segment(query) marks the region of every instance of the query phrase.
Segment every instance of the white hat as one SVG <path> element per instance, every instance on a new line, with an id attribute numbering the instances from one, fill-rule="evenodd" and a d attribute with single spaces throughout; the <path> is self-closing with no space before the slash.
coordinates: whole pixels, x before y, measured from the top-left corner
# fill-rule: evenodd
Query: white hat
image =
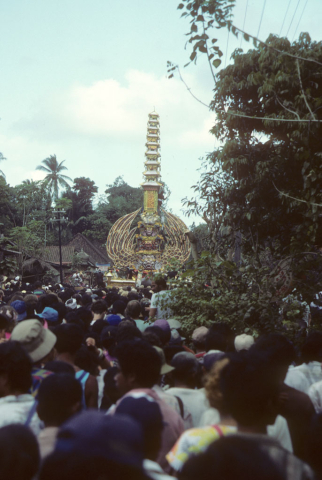
<path id="1" fill-rule="evenodd" d="M 249 350 L 250 348 L 254 343 L 254 338 L 250 335 L 244 334 L 242 334 L 235 337 L 234 343 L 236 351 L 238 352 L 242 350 Z"/>
<path id="2" fill-rule="evenodd" d="M 73 309 L 76 309 L 77 307 L 77 302 L 75 298 L 72 298 L 68 299 L 65 303 L 66 307 Z"/>

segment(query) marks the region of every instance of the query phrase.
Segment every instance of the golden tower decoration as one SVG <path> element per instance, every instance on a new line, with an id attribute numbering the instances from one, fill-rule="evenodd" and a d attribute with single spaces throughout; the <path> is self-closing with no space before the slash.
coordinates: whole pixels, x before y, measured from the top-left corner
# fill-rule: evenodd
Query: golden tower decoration
<path id="1" fill-rule="evenodd" d="M 156 271 L 169 267 L 171 260 L 176 260 L 183 264 L 187 261 L 190 255 L 190 243 L 185 234 L 187 227 L 178 217 L 165 211 L 162 207 L 162 202 L 164 198 L 164 187 L 161 181 L 160 142 L 160 129 L 159 116 L 155 111 L 149 114 L 147 129 L 147 140 L 146 144 L 144 180 L 141 186 L 144 192 L 143 208 L 124 216 L 117 220 L 111 229 L 107 241 L 107 253 L 117 268 L 123 268 L 128 267 L 133 269 Z M 135 227 L 131 228 L 133 221 L 139 212 L 141 219 Z"/>

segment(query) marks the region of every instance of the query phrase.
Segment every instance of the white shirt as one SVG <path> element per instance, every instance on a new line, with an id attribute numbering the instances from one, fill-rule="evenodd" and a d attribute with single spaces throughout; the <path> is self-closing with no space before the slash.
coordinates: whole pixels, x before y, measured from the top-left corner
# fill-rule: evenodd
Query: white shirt
<path id="1" fill-rule="evenodd" d="M 320 381 L 315 383 L 311 385 L 308 391 L 308 394 L 312 402 L 315 409 L 316 413 L 321 413 L 322 411 L 322 380 Z"/>
<path id="2" fill-rule="evenodd" d="M 312 361 L 295 367 L 290 367 L 286 376 L 285 384 L 289 386 L 305 393 L 308 393 L 310 386 L 314 383 L 318 382 L 322 380 L 322 372 L 321 363 L 316 361 Z"/>
<path id="3" fill-rule="evenodd" d="M 1 398 L 0 399 L 0 428 L 12 424 L 25 424 L 27 420 L 30 411 L 34 404 L 35 400 L 33 396 L 29 394 L 23 394 L 17 396 L 11 395 Z M 35 412 L 30 421 L 29 426 L 33 432 L 37 436 L 40 432 L 42 427 L 42 423 L 39 418 L 37 412 Z"/>
<path id="4" fill-rule="evenodd" d="M 151 300 L 150 308 L 156 308 L 157 310 L 155 316 L 156 319 L 165 319 L 170 318 L 174 315 L 173 314 L 172 310 L 168 307 L 166 305 L 170 298 L 172 291 L 168 290 L 163 290 L 161 291 L 153 294 Z"/>
<path id="5" fill-rule="evenodd" d="M 199 426 L 201 418 L 204 412 L 209 408 L 209 404 L 207 399 L 205 393 L 204 389 L 200 389 L 196 390 L 187 388 L 183 388 L 173 387 L 175 388 L 170 388 L 165 392 L 168 394 L 179 397 L 182 399 L 184 405 L 191 414 L 193 427 Z"/>
<path id="6" fill-rule="evenodd" d="M 183 417 L 181 412 L 179 403 L 177 398 L 173 395 L 166 393 L 160 386 L 156 384 L 152 388 L 158 395 L 161 399 L 177 412 L 182 418 L 184 423 L 185 430 L 190 429 L 193 427 L 193 423 L 192 416 L 190 412 L 184 403 L 185 402 L 182 402 L 183 408 Z"/>

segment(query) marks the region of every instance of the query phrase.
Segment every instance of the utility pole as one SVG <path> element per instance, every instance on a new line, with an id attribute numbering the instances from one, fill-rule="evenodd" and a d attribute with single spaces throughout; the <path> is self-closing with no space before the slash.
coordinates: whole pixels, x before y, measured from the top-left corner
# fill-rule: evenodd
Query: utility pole
<path id="1" fill-rule="evenodd" d="M 65 223 L 66 219 L 63 214 L 66 212 L 63 210 L 58 209 L 52 212 L 54 216 L 54 217 L 49 220 L 52 222 L 58 221 L 59 244 L 59 248 L 60 266 L 60 283 L 62 284 L 63 283 L 63 279 L 62 260 L 62 254 L 61 235 L 61 223 Z M 63 215 L 61 218 L 61 214 Z"/>

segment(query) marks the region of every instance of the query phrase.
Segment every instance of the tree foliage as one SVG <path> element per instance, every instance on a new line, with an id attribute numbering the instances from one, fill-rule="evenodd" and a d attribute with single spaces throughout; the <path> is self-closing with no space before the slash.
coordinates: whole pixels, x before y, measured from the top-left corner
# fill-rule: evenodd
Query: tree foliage
<path id="1" fill-rule="evenodd" d="M 43 165 L 37 166 L 37 170 L 40 170 L 46 172 L 45 182 L 47 185 L 51 193 L 54 200 L 58 198 L 59 194 L 59 189 L 63 187 L 69 187 L 68 181 L 71 181 L 71 178 L 67 176 L 62 174 L 61 172 L 67 170 L 67 167 L 62 164 L 66 161 L 64 160 L 58 164 L 56 155 L 52 155 L 42 161 Z"/>

